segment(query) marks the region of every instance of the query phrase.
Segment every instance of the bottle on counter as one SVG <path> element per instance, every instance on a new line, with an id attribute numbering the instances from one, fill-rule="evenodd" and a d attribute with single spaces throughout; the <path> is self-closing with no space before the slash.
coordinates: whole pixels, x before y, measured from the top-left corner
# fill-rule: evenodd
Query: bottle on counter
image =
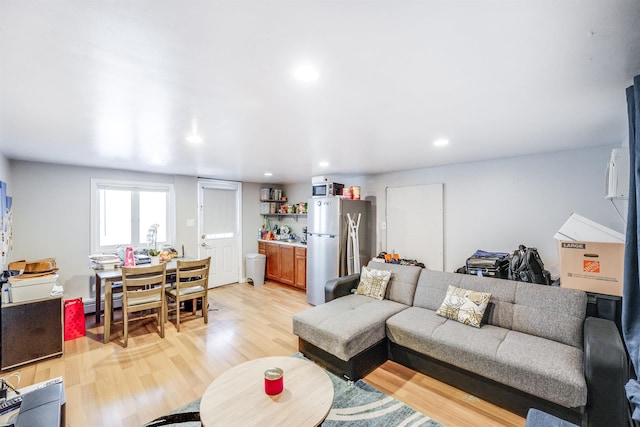
<path id="1" fill-rule="evenodd" d="M 8 283 L 4 283 L 2 287 L 2 304 L 9 304 L 10 302 L 9 286 Z"/>

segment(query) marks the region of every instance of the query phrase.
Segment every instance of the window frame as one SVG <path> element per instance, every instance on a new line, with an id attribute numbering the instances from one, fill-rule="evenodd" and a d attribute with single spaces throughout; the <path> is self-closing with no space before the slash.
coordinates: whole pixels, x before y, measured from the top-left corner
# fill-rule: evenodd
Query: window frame
<path id="1" fill-rule="evenodd" d="M 117 249 L 120 245 L 112 245 L 100 246 L 100 228 L 99 190 L 102 188 L 108 188 L 119 189 L 138 192 L 147 190 L 150 191 L 162 191 L 167 193 L 167 210 L 166 214 L 167 228 L 166 233 L 167 241 L 163 242 L 158 242 L 158 246 L 166 244 L 173 246 L 176 240 L 176 234 L 175 193 L 174 184 L 170 183 L 164 183 L 140 181 L 91 178 L 91 253 L 115 253 Z M 140 242 L 131 244 L 134 250 L 139 249 L 147 249 L 147 241 Z M 132 225 L 131 237 L 139 235 L 140 229 L 139 223 L 136 227 Z M 134 198 L 138 198 L 137 194 Z"/>

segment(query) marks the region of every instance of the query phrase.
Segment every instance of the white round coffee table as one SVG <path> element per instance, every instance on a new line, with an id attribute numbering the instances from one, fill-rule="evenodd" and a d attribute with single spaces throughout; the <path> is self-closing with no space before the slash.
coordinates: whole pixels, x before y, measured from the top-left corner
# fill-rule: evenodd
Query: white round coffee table
<path id="1" fill-rule="evenodd" d="M 200 407 L 200 415 L 203 427 L 222 426 L 287 426 L 298 427 L 319 425 L 326 417 L 332 405 L 334 394 L 333 384 L 327 373 L 321 368 L 309 361 L 293 357 L 280 357 L 276 356 L 257 359 L 240 364 L 226 371 L 209 385 L 201 400 Z M 273 367 L 278 367 L 284 370 L 284 389 L 281 394 L 270 396 L 264 392 L 264 371 Z"/>

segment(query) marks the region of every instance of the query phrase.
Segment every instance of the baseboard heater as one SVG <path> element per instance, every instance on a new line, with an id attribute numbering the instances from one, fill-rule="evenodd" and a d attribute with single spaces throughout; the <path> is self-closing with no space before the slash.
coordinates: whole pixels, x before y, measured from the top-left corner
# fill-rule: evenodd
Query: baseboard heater
<path id="1" fill-rule="evenodd" d="M 95 315 L 96 309 L 95 298 L 88 298 L 83 300 L 84 312 L 86 314 L 94 313 Z M 122 300 L 121 295 L 114 295 L 113 300 L 114 308 L 122 308 Z M 105 306 L 104 296 L 101 300 L 101 307 L 103 311 Z"/>

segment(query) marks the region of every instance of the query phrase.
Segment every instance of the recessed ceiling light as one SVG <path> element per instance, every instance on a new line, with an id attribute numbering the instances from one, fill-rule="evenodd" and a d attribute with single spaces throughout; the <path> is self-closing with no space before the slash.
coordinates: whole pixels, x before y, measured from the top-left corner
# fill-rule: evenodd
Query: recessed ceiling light
<path id="1" fill-rule="evenodd" d="M 319 77 L 319 71 L 313 66 L 309 64 L 302 64 L 298 66 L 293 70 L 293 77 L 300 81 L 307 83 L 316 81 Z"/>
<path id="2" fill-rule="evenodd" d="M 192 120 L 191 132 L 186 136 L 186 141 L 192 144 L 199 144 L 203 142 L 203 137 L 199 134 L 198 127 L 197 119 L 194 117 Z"/>
<path id="3" fill-rule="evenodd" d="M 440 139 L 438 139 L 433 142 L 433 145 L 439 147 L 445 146 L 449 144 L 449 140 L 442 138 Z"/>
<path id="4" fill-rule="evenodd" d="M 199 134 L 195 133 L 190 133 L 186 138 L 187 142 L 191 143 L 192 144 L 199 144 L 203 142 L 203 139 Z"/>
<path id="5" fill-rule="evenodd" d="M 166 162 L 163 159 L 157 156 L 151 159 L 152 163 L 158 165 L 164 164 Z"/>
<path id="6" fill-rule="evenodd" d="M 329 162 L 325 161 L 323 161 L 319 163 L 319 167 L 324 168 L 328 167 L 329 166 Z"/>
<path id="7" fill-rule="evenodd" d="M 270 172 L 266 172 L 265 171 L 264 176 L 270 177 L 274 174 Z"/>

